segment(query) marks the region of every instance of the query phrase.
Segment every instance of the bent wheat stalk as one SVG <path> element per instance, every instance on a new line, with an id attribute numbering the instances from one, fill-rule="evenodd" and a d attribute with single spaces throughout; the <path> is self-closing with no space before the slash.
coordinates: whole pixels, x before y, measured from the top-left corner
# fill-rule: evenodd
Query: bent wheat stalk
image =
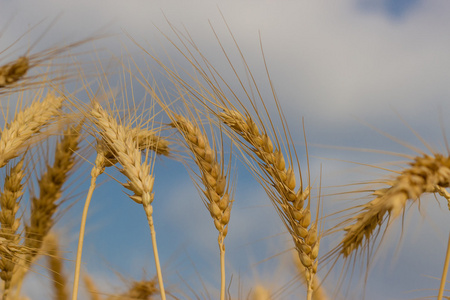
<path id="1" fill-rule="evenodd" d="M 95 178 L 101 174 L 106 166 L 119 162 L 121 166 L 120 172 L 126 176 L 129 180 L 122 185 L 135 194 L 128 196 L 135 202 L 143 205 L 147 218 L 151 233 L 152 242 L 157 274 L 162 299 L 166 299 L 158 254 L 153 219 L 153 208 L 151 204 L 154 198 L 152 191 L 154 182 L 151 166 L 147 156 L 146 160 L 142 163 L 141 152 L 138 142 L 135 138 L 127 133 L 127 128 L 117 123 L 115 119 L 108 114 L 97 102 L 93 102 L 93 107 L 90 112 L 90 117 L 102 138 L 100 149 L 97 156 L 96 163 L 92 171 L 91 185 L 85 205 L 80 233 L 77 256 L 73 293 L 73 300 L 77 298 L 82 246 L 82 236 L 84 236 L 84 227 L 87 211 L 92 194 L 95 187 Z M 107 157 L 114 157 L 115 161 L 108 161 Z"/>

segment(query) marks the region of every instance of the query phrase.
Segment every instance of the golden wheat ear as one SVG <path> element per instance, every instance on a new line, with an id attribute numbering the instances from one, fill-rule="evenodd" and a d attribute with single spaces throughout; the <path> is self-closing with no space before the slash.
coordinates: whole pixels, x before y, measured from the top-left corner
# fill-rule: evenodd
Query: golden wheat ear
<path id="1" fill-rule="evenodd" d="M 53 165 L 47 164 L 47 168 L 43 172 L 38 179 L 39 195 L 31 195 L 31 212 L 30 217 L 25 227 L 25 245 L 34 249 L 40 249 L 43 241 L 55 222 L 55 215 L 60 204 L 63 191 L 63 187 L 67 182 L 71 174 L 74 170 L 77 159 L 77 152 L 83 136 L 81 130 L 83 123 L 76 125 L 70 125 L 62 132 L 62 136 L 56 143 L 54 153 L 54 158 Z M 32 262 L 37 252 L 32 252 L 27 260 Z"/>
<path id="2" fill-rule="evenodd" d="M 400 216 L 405 219 L 408 207 L 420 206 L 421 199 L 427 194 L 440 194 L 448 204 L 450 193 L 445 189 L 450 187 L 450 152 L 447 144 L 447 154 L 442 154 L 434 149 L 416 132 L 408 124 L 407 126 L 431 153 L 429 154 L 408 143 L 368 125 L 374 129 L 400 145 L 416 153 L 415 155 L 370 149 L 344 148 L 346 150 L 352 150 L 386 154 L 407 159 L 399 163 L 390 162 L 389 167 L 353 162 L 351 163 L 389 172 L 388 176 L 366 182 L 361 182 L 349 185 L 345 185 L 346 191 L 342 193 L 346 198 L 352 195 L 361 195 L 369 201 L 354 206 L 334 214 L 339 216 L 340 220 L 337 225 L 331 228 L 327 234 L 341 233 L 342 237 L 338 245 L 322 257 L 323 263 L 330 262 L 332 266 L 339 265 L 343 267 L 337 286 L 341 289 L 349 277 L 356 274 L 356 266 L 361 266 L 361 273 L 366 273 L 362 278 L 365 288 L 374 257 L 384 241 L 394 222 Z M 350 186 L 358 186 L 358 188 L 348 190 Z M 407 228 L 402 224 L 402 231 Z"/>
<path id="3" fill-rule="evenodd" d="M 171 125 L 179 131 L 183 137 L 183 143 L 189 150 L 192 158 L 199 168 L 199 172 L 197 177 L 199 182 L 196 183 L 205 206 L 213 219 L 215 227 L 219 233 L 218 240 L 220 255 L 221 279 L 220 300 L 225 299 L 225 286 L 226 282 L 225 267 L 225 244 L 224 240 L 228 232 L 228 224 L 230 220 L 233 197 L 232 193 L 227 182 L 227 172 L 223 163 L 223 158 L 225 154 L 223 150 L 223 143 L 219 143 L 222 147 L 220 153 L 222 161 L 219 161 L 217 154 L 218 150 L 211 147 L 207 136 L 202 128 L 198 125 L 197 121 L 187 119 L 184 116 L 167 111 L 173 121 Z M 216 141 L 212 143 L 216 147 Z"/>
<path id="4" fill-rule="evenodd" d="M 44 99 L 43 101 L 35 101 L 28 107 L 22 110 L 15 115 L 14 120 L 3 129 L 0 139 L 0 168 L 6 165 L 8 161 L 19 155 L 29 144 L 29 140 L 36 134 L 52 122 L 60 113 L 64 97 L 56 97 L 53 93 L 49 93 Z"/>
<path id="5" fill-rule="evenodd" d="M 20 206 L 20 201 L 24 192 L 22 180 L 23 180 L 26 173 L 24 169 L 24 163 L 22 158 L 14 167 L 10 168 L 9 173 L 5 178 L 3 191 L 0 194 L 0 240 L 0 277 L 4 283 L 3 292 L 3 300 L 7 299 L 10 290 L 12 278 L 18 264 L 20 264 L 18 260 L 21 254 L 24 254 L 25 247 L 20 244 L 21 237 L 18 231 L 20 223 L 20 217 L 15 216 Z"/>

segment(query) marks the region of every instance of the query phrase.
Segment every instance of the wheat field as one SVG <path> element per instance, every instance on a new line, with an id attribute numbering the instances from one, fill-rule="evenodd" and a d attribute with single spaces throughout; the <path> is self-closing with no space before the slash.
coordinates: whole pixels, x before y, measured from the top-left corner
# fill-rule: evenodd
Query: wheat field
<path id="1" fill-rule="evenodd" d="M 126 30 L 112 34 L 103 31 L 48 46 L 45 40 L 62 20 L 42 21 L 11 40 L 9 25 L 0 33 L 0 97 L 3 120 L 0 139 L 0 292 L 2 300 L 25 299 L 309 299 L 448 299 L 445 284 L 450 255 L 447 214 L 450 207 L 450 147 L 447 141 L 446 102 L 413 115 L 409 107 L 380 105 L 387 112 L 380 117 L 340 116 L 346 109 L 326 103 L 313 115 L 314 93 L 310 99 L 285 99 L 284 87 L 297 83 L 279 81 L 280 67 L 272 61 L 273 47 L 265 42 L 263 31 L 245 40 L 226 15 L 213 22 L 205 20 L 201 34 L 168 18 L 155 28 L 157 37 L 151 41 Z M 110 44 L 119 41 L 120 55 L 109 50 Z M 367 105 L 368 112 L 379 113 L 378 106 Z M 326 85 L 312 87 L 327 90 Z"/>

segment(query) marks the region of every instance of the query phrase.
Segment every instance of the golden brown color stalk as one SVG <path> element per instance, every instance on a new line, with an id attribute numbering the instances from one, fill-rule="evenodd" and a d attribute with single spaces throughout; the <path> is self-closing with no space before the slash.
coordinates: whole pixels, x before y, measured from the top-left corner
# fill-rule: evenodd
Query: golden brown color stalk
<path id="1" fill-rule="evenodd" d="M 153 208 L 151 204 L 154 198 L 152 191 L 154 182 L 154 178 L 151 174 L 151 167 L 148 161 L 141 163 L 141 151 L 134 138 L 127 133 L 127 128 L 117 123 L 115 119 L 108 114 L 97 102 L 93 102 L 93 107 L 90 112 L 90 116 L 99 133 L 107 146 L 111 148 L 110 152 L 114 154 L 122 167 L 119 171 L 129 179 L 123 186 L 135 193 L 128 196 L 138 204 L 142 204 L 145 211 L 150 229 L 156 268 L 161 294 L 161 298 L 165 300 L 165 294 L 159 259 L 159 255 L 157 250 L 156 237 L 153 221 Z M 82 243 L 80 238 L 79 242 L 72 300 L 77 300 L 79 273 Z M 96 183 L 91 181 L 91 187 L 88 196 L 90 198 Z M 87 213 L 88 201 L 86 201 L 83 217 Z M 101 153 L 100 159 L 105 160 L 104 153 Z M 85 220 L 82 220 L 82 227 Z"/>
<path id="2" fill-rule="evenodd" d="M 16 218 L 16 214 L 19 208 L 20 200 L 23 194 L 23 186 L 22 181 L 24 177 L 24 165 L 22 159 L 18 164 L 11 168 L 8 176 L 5 177 L 4 188 L 0 196 L 0 205 L 1 209 L 0 214 L 0 239 L 1 237 L 0 243 L 3 247 L 0 247 L 0 278 L 4 281 L 3 298 L 1 299 L 6 299 L 9 291 L 14 270 L 16 266 L 18 257 L 13 249 L 16 247 L 20 248 L 19 242 L 20 240 L 20 236 L 17 232 L 20 224 L 20 218 Z"/>
<path id="3" fill-rule="evenodd" d="M 64 274 L 63 269 L 63 261 L 61 257 L 61 252 L 59 249 L 58 239 L 56 235 L 52 234 L 47 234 L 45 241 L 47 251 L 48 259 L 49 270 L 51 275 L 53 287 L 54 292 L 53 297 L 54 300 L 69 300 L 68 282 L 67 278 Z"/>
<path id="4" fill-rule="evenodd" d="M 435 156 L 425 155 L 417 157 L 410 163 L 410 167 L 403 170 L 400 175 L 388 183 L 390 187 L 377 190 L 372 194 L 377 197 L 363 206 L 360 212 L 345 222 L 354 222 L 354 224 L 345 227 L 346 234 L 340 244 L 340 253 L 345 257 L 349 256 L 352 252 L 357 250 L 364 243 L 368 244 L 375 229 L 380 226 L 386 219 L 388 213 L 390 221 L 399 216 L 406 206 L 406 200 L 417 201 L 423 193 L 431 193 L 442 192 L 441 189 L 446 188 L 450 186 L 450 157 L 446 157 L 440 154 L 433 154 Z"/>
<path id="5" fill-rule="evenodd" d="M 46 96 L 42 102 L 35 101 L 27 108 L 17 113 L 14 120 L 4 128 L 1 134 L 0 143 L 0 167 L 5 166 L 9 160 L 19 155 L 21 150 L 26 146 L 26 142 L 36 133 L 38 132 L 51 121 L 53 116 L 57 116 L 62 105 L 63 99 L 62 97 L 57 97 L 51 93 Z"/>
<path id="6" fill-rule="evenodd" d="M 0 66 L 0 88 L 10 85 L 20 80 L 27 72 L 29 68 L 29 59 L 24 56 L 19 58 L 15 61 L 2 66 Z"/>
<path id="7" fill-rule="evenodd" d="M 87 216 L 92 196 L 96 186 L 96 179 L 104 172 L 105 168 L 115 165 L 118 161 L 116 149 L 113 145 L 109 145 L 110 141 L 109 141 L 103 137 L 97 139 L 96 151 L 97 153 L 95 164 L 91 171 L 91 182 L 83 210 L 80 228 L 77 251 L 74 282 L 74 291 L 78 290 L 82 253 Z M 166 140 L 156 135 L 156 131 L 152 130 L 146 130 L 139 128 L 135 128 L 128 130 L 128 134 L 141 151 L 148 150 L 153 150 L 156 154 L 161 155 L 169 156 L 170 154 L 169 142 Z M 153 220 L 151 216 L 152 210 L 150 203 L 143 206 L 146 211 L 149 224 L 152 235 L 152 241 L 154 238 Z M 74 293 L 74 297 L 76 297 L 76 293 Z M 111 119 L 114 123 L 116 122 L 112 119 Z"/>
<path id="8" fill-rule="evenodd" d="M 227 234 L 233 200 L 231 200 L 227 186 L 226 178 L 223 167 L 218 162 L 214 151 L 209 145 L 207 136 L 203 134 L 200 128 L 183 116 L 174 113 L 170 116 L 173 119 L 172 126 L 176 128 L 181 132 L 188 147 L 191 151 L 200 170 L 202 181 L 206 189 L 203 192 L 206 198 L 205 205 L 209 211 L 214 221 L 214 225 L 219 232 L 218 241 L 220 251 L 221 271 L 221 300 L 225 299 L 225 247 L 224 240 Z"/>

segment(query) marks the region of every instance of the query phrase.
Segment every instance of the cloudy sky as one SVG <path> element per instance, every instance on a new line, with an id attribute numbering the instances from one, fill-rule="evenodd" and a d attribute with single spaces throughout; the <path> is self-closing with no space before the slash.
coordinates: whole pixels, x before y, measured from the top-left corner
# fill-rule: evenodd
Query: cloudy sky
<path id="1" fill-rule="evenodd" d="M 31 27 L 42 21 L 42 25 L 23 38 L 21 52 L 39 37 L 45 27 L 56 19 L 55 23 L 35 47 L 35 51 L 100 34 L 110 35 L 85 46 L 83 50 L 97 49 L 102 60 L 125 53 L 131 54 L 140 65 L 150 58 L 141 52 L 123 32 L 127 33 L 141 45 L 161 54 L 164 48 L 174 60 L 181 59 L 158 30 L 171 35 L 166 18 L 177 28 L 186 28 L 206 56 L 225 74 L 230 74 L 209 23 L 214 27 L 225 47 L 237 53 L 221 15 L 223 15 L 245 56 L 262 91 L 269 92 L 260 46 L 260 36 L 272 80 L 300 153 L 305 153 L 300 117 L 304 117 L 311 161 L 311 178 L 318 178 L 320 163 L 323 167 L 323 193 L 333 193 L 331 186 L 378 178 L 389 174 L 371 168 L 358 166 L 341 160 L 377 164 L 399 160 L 391 156 L 368 152 L 344 150 L 338 147 L 356 147 L 415 154 L 371 128 L 367 124 L 425 150 L 424 146 L 410 130 L 409 125 L 437 150 L 446 154 L 441 128 L 450 129 L 445 112 L 450 110 L 450 86 L 448 82 L 450 66 L 450 5 L 449 1 L 397 0 L 288 1 L 260 0 L 207 1 L 203 0 L 181 1 L 14 1 L 0 0 L 0 24 L 4 29 L 0 41 L 0 49 L 5 48 Z M 155 220 L 157 235 L 167 286 L 188 290 L 183 281 L 199 290 L 200 284 L 196 268 L 215 299 L 219 280 L 217 238 L 212 222 L 186 172 L 179 163 L 166 160 L 157 160 L 155 168 Z M 227 241 L 228 281 L 232 279 L 232 291 L 237 297 L 238 281 L 242 282 L 244 299 L 253 284 L 264 283 L 275 291 L 285 289 L 278 299 L 294 299 L 303 290 L 294 284 L 286 289 L 295 271 L 291 266 L 291 257 L 288 253 L 267 261 L 263 261 L 290 248 L 290 240 L 267 198 L 242 165 L 238 164 L 236 194 Z M 427 198 L 421 202 L 421 211 L 415 204 L 409 209 L 404 221 L 404 234 L 401 248 L 395 249 L 401 224 L 397 223 L 390 237 L 394 246 L 381 249 L 367 284 L 366 299 L 408 299 L 436 295 L 439 281 L 431 277 L 440 277 L 449 225 L 446 203 Z M 140 207 L 125 197 L 117 183 L 107 182 L 96 189 L 89 219 L 84 256 L 85 268 L 107 293 L 109 284 L 122 284 L 114 272 L 119 272 L 126 278 L 140 279 L 144 274 L 153 275 L 154 269 L 149 232 L 144 213 Z M 68 258 L 73 259 L 83 199 L 57 225 L 64 228 Z M 323 198 L 325 207 L 348 207 L 345 197 L 332 196 Z M 339 275 L 340 269 L 332 271 L 325 286 L 334 286 Z M 47 283 L 48 279 L 35 277 L 29 281 L 28 290 L 33 290 L 36 284 Z M 327 253 L 335 240 L 323 242 L 321 253 Z M 235 64 L 241 64 L 240 58 L 234 54 Z M 349 191 L 355 187 L 344 187 L 339 191 Z"/>

